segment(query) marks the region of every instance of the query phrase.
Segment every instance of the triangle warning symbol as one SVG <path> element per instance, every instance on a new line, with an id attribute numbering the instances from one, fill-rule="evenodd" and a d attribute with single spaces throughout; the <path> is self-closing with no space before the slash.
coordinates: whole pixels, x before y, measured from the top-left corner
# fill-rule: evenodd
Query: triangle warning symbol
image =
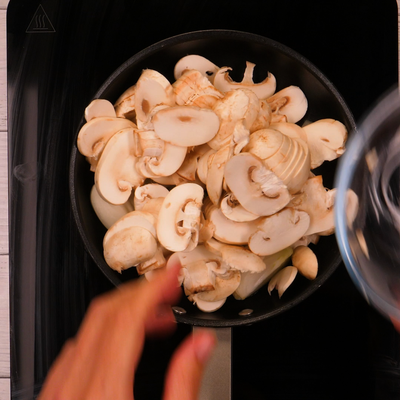
<path id="1" fill-rule="evenodd" d="M 39 5 L 27 29 L 26 28 L 26 33 L 51 33 L 55 32 L 55 30 L 47 15 L 42 6 L 43 5 Z"/>

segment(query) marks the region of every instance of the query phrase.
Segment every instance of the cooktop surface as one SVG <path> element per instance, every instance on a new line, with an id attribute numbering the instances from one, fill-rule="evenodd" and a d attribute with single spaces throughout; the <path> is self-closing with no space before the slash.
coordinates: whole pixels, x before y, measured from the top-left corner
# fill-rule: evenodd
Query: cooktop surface
<path id="1" fill-rule="evenodd" d="M 91 0 L 11 0 L 7 11 L 9 157 L 10 181 L 11 365 L 12 399 L 32 399 L 37 395 L 49 368 L 66 339 L 75 334 L 91 299 L 113 287 L 93 262 L 84 247 L 72 214 L 68 184 L 69 164 L 72 146 L 84 109 L 104 81 L 126 60 L 149 45 L 176 34 L 205 29 L 231 29 L 263 35 L 286 45 L 307 58 L 327 76 L 343 96 L 357 121 L 384 92 L 398 82 L 397 24 L 397 5 L 395 0 L 341 0 L 320 2 L 316 0 L 179 1 Z M 325 284 L 302 303 L 281 315 L 250 326 L 234 328 L 232 346 L 232 399 L 385 399 L 398 398 L 400 391 L 399 358 L 399 338 L 389 323 L 368 306 L 349 279 L 342 263 Z M 147 342 L 136 380 L 135 399 L 160 398 L 165 370 L 170 355 L 180 340 L 191 331 L 191 327 L 179 324 L 176 333 L 168 340 Z"/>

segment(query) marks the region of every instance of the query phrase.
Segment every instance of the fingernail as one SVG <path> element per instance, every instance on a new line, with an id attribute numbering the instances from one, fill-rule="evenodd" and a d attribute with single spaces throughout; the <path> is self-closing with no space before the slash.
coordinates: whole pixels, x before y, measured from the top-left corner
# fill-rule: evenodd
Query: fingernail
<path id="1" fill-rule="evenodd" d="M 214 348 L 216 344 L 216 340 L 215 335 L 211 332 L 207 330 L 204 330 L 195 334 L 194 339 L 194 349 L 196 356 L 201 363 L 205 364 L 209 359 Z"/>

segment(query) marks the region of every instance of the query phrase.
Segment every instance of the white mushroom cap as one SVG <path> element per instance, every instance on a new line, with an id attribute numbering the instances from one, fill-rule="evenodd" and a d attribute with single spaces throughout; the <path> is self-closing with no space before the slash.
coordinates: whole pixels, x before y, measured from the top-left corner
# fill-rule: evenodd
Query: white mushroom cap
<path id="1" fill-rule="evenodd" d="M 135 86 L 135 95 L 134 100 L 136 116 L 137 119 L 143 122 L 147 121 L 149 115 L 154 107 L 161 104 L 170 106 L 174 105 L 174 95 L 172 86 L 168 80 L 160 73 L 151 69 L 144 69 Z"/>
<path id="2" fill-rule="evenodd" d="M 247 272 L 242 273 L 240 285 L 239 286 L 234 293 L 234 297 L 239 300 L 243 300 L 252 295 L 270 280 L 273 275 L 287 264 L 294 251 L 289 247 L 276 253 L 262 258 L 266 268 L 262 271 L 257 273 Z"/>
<path id="3" fill-rule="evenodd" d="M 86 107 L 85 112 L 85 118 L 87 122 L 94 118 L 101 117 L 111 117 L 115 118 L 116 114 L 112 103 L 105 99 L 95 99 Z"/>
<path id="4" fill-rule="evenodd" d="M 303 140 L 307 143 L 307 137 L 302 127 L 294 123 L 280 121 L 282 122 L 277 122 L 271 123 L 269 127 L 270 129 L 274 129 L 279 131 L 285 135 L 290 137 L 293 138 L 298 138 Z"/>
<path id="5" fill-rule="evenodd" d="M 207 77 L 210 81 L 212 83 L 214 79 L 215 74 L 218 70 L 220 68 L 204 57 L 199 55 L 187 55 L 179 60 L 176 64 L 174 70 L 174 76 L 176 80 L 180 77 L 185 70 L 196 70 L 202 73 L 203 76 Z"/>
<path id="6" fill-rule="evenodd" d="M 129 120 L 120 118 L 104 117 L 99 117 L 92 119 L 83 125 L 78 134 L 77 143 L 78 149 L 81 154 L 87 157 L 97 159 L 100 155 L 109 139 L 117 132 L 126 128 L 136 128 L 135 124 Z"/>
<path id="7" fill-rule="evenodd" d="M 137 211 L 132 211 L 124 216 L 110 227 L 103 239 L 104 256 L 107 263 L 111 268 L 119 272 L 146 261 L 152 258 L 155 254 L 157 250 L 157 242 L 153 223 L 155 218 L 149 213 L 145 213 Z"/>
<path id="8" fill-rule="evenodd" d="M 172 188 L 164 200 L 160 210 L 157 225 L 157 235 L 160 242 L 165 248 L 171 251 L 183 251 L 193 246 L 197 246 L 200 223 L 200 215 L 204 191 L 202 187 L 193 183 L 187 183 Z"/>
<path id="9" fill-rule="evenodd" d="M 95 179 L 96 189 L 103 198 L 113 204 L 124 204 L 129 198 L 131 194 L 132 188 L 139 186 L 143 183 L 145 178 L 136 171 L 137 158 L 134 156 L 136 143 L 134 137 L 134 130 L 131 128 L 126 128 L 117 133 L 108 141 L 97 166 L 95 173 Z"/>
<path id="10" fill-rule="evenodd" d="M 271 279 L 268 285 L 268 289 L 269 295 L 275 289 L 279 290 L 278 291 L 279 298 L 281 298 L 283 294 L 292 283 L 296 276 L 298 271 L 296 267 L 291 266 L 287 266 L 276 273 Z"/>
<path id="11" fill-rule="evenodd" d="M 153 183 L 149 183 L 136 188 L 134 194 L 134 210 L 141 210 L 144 206 L 149 200 L 159 198 L 164 198 L 170 191 L 164 186 L 159 184 Z"/>
<path id="12" fill-rule="evenodd" d="M 337 158 L 345 152 L 345 144 L 348 135 L 346 127 L 339 121 L 332 119 L 323 119 L 312 123 L 303 127 L 307 137 L 307 142 L 310 149 L 311 157 L 311 168 L 313 169 L 318 167 L 325 161 L 331 161 Z"/>
<path id="13" fill-rule="evenodd" d="M 268 217 L 258 220 L 258 230 L 250 236 L 248 244 L 251 251 L 259 255 L 271 255 L 291 245 L 305 235 L 310 224 L 310 217 L 305 211 L 298 211 L 292 208 L 286 208 L 281 211 Z"/>
<path id="14" fill-rule="evenodd" d="M 252 91 L 256 94 L 259 99 L 265 99 L 271 96 L 275 92 L 276 86 L 276 80 L 273 74 L 268 72 L 267 78 L 263 81 L 259 83 L 254 83 L 253 78 L 253 73 L 255 64 L 247 61 L 244 76 L 241 82 L 238 83 L 233 81 L 229 75 L 229 71 L 233 69 L 229 67 L 224 67 L 219 69 L 215 76 L 214 81 L 214 86 L 219 90 L 224 93 L 232 90 L 239 89 L 248 89 Z"/>
<path id="15" fill-rule="evenodd" d="M 303 91 L 299 87 L 295 86 L 288 86 L 267 99 L 267 101 L 271 107 L 272 113 L 279 115 L 285 115 L 287 122 L 295 123 L 301 120 L 304 116 L 308 108 L 308 102 L 306 97 Z"/>
<path id="16" fill-rule="evenodd" d="M 218 131 L 219 127 L 219 118 L 212 110 L 208 109 L 191 106 L 175 106 L 160 110 L 154 116 L 152 121 L 157 136 L 169 143 L 179 146 L 187 147 L 200 145 L 206 143 L 213 138 Z"/>
<path id="17" fill-rule="evenodd" d="M 261 160 L 250 153 L 245 152 L 234 156 L 226 163 L 224 176 L 227 185 L 240 203 L 244 208 L 252 213 L 259 215 L 270 215 L 275 213 L 280 210 L 288 204 L 291 198 L 286 186 L 274 173 L 266 168 Z"/>
<path id="18" fill-rule="evenodd" d="M 139 275 L 146 275 L 146 279 L 150 277 L 148 274 L 152 271 L 162 268 L 166 266 L 166 260 L 161 246 L 157 246 L 157 249 L 153 257 L 147 260 L 136 265 L 136 268 Z"/>
<path id="19" fill-rule="evenodd" d="M 318 261 L 316 256 L 313 251 L 309 247 L 305 246 L 296 247 L 292 256 L 292 262 L 293 266 L 297 268 L 300 273 L 308 279 L 312 280 L 316 278 L 318 270 Z"/>
<path id="20" fill-rule="evenodd" d="M 107 201 L 102 198 L 98 193 L 94 184 L 93 186 L 90 195 L 91 204 L 97 216 L 102 223 L 107 229 L 111 227 L 115 222 L 129 212 L 133 210 L 132 204 L 128 201 L 124 204 L 118 205 L 111 204 Z"/>

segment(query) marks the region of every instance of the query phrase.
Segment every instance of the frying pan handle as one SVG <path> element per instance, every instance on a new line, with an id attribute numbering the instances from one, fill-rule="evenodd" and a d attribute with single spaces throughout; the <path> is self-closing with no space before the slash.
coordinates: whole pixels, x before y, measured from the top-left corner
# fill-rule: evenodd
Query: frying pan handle
<path id="1" fill-rule="evenodd" d="M 231 373 L 232 359 L 231 361 L 232 328 L 228 327 L 226 328 L 216 328 L 214 329 L 217 339 L 217 345 L 207 365 L 200 390 L 199 400 L 231 400 Z M 193 327 L 194 332 L 197 330 L 203 328 Z"/>

